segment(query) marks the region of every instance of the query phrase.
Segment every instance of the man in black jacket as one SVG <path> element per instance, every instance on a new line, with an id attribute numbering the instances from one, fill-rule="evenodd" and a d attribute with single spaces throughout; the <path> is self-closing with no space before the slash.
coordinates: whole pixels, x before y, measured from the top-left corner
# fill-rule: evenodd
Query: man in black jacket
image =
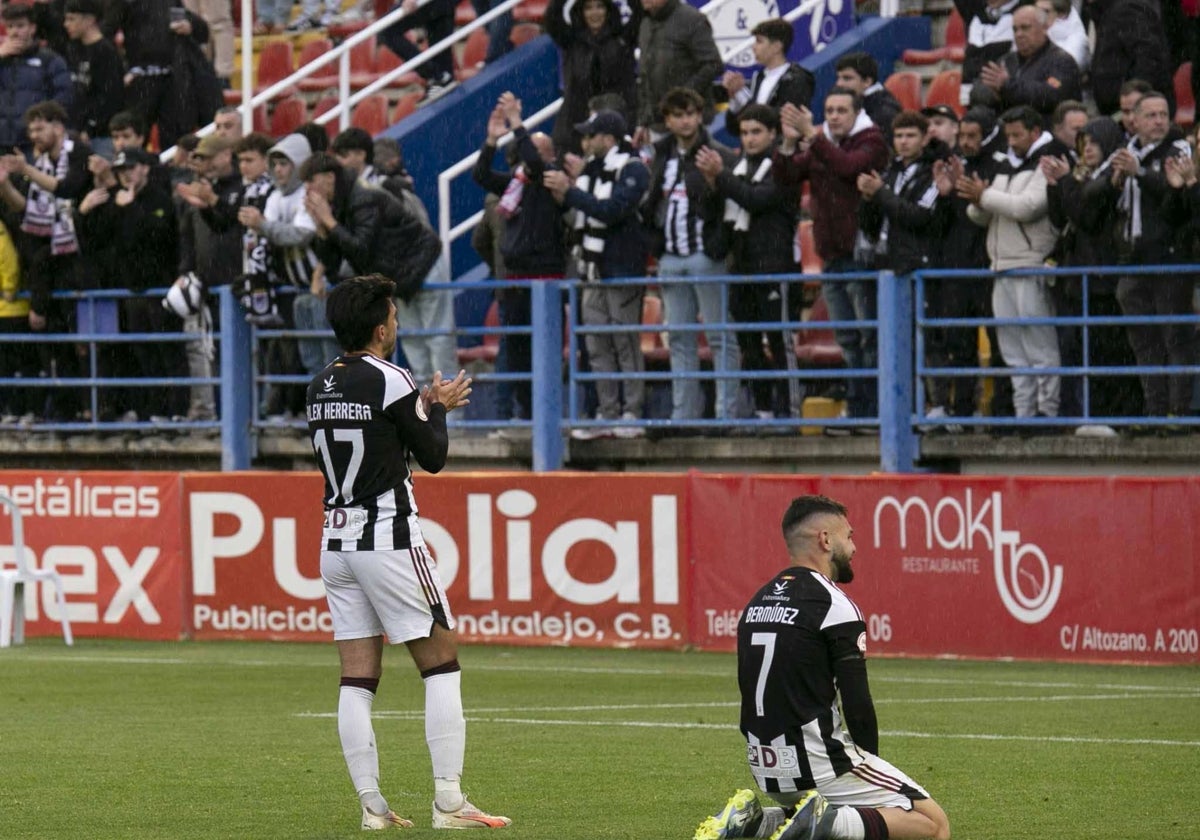
<path id="1" fill-rule="evenodd" d="M 732 273 L 746 275 L 796 273 L 795 232 L 795 210 L 798 205 L 797 184 L 780 184 L 771 175 L 772 155 L 780 129 L 778 113 L 769 106 L 754 103 L 745 107 L 738 120 L 743 155 L 728 169 L 719 153 L 703 147 L 697 154 L 697 165 L 710 186 L 723 201 L 723 222 L 730 240 L 729 268 Z M 731 317 L 740 322 L 778 322 L 786 319 L 785 301 L 779 281 L 733 284 L 730 293 Z M 738 332 L 738 343 L 742 352 L 742 368 L 748 370 L 783 370 L 791 350 L 782 330 L 765 330 L 770 357 L 763 351 L 763 330 Z M 787 380 L 754 379 L 751 383 L 756 415 L 761 421 L 775 418 L 777 409 L 787 404 Z"/>
<path id="2" fill-rule="evenodd" d="M 1099 200 L 1116 201 L 1118 228 L 1117 236 L 1118 262 L 1135 266 L 1187 262 L 1187 251 L 1180 246 L 1190 215 L 1182 191 L 1171 188 L 1165 173 L 1170 158 L 1191 156 L 1191 148 L 1178 128 L 1171 124 L 1165 95 L 1153 92 L 1141 97 L 1133 113 L 1135 136 L 1101 167 L 1108 174 Z M 1131 317 L 1191 314 L 1194 277 L 1190 274 L 1131 275 L 1120 278 L 1116 295 L 1124 313 Z M 1195 363 L 1195 332 L 1192 324 L 1131 324 L 1126 329 L 1139 366 L 1190 365 Z M 1148 416 L 1184 415 L 1191 412 L 1192 374 L 1168 376 L 1142 375 L 1144 413 Z"/>
<path id="3" fill-rule="evenodd" d="M 1030 105 L 1048 120 L 1062 101 L 1081 99 L 1081 75 L 1077 64 L 1070 54 L 1050 41 L 1048 34 L 1048 18 L 1045 12 L 1034 6 L 1024 6 L 1013 12 L 1012 23 L 1014 50 L 1001 60 L 985 63 L 980 74 L 980 83 L 995 90 L 1000 96 L 1004 110 L 1020 105 Z"/>
<path id="4" fill-rule="evenodd" d="M 730 96 L 725 122 L 727 132 L 734 137 L 740 136 L 737 124 L 739 112 L 751 103 L 768 105 L 778 110 L 786 102 L 798 107 L 809 107 L 815 86 L 815 79 L 812 73 L 798 64 L 788 60 L 788 54 L 794 39 L 794 31 L 791 23 L 779 18 L 761 21 L 751 32 L 755 42 L 751 47 L 755 61 L 763 67 L 754 73 L 749 88 L 746 87 L 744 75 L 736 71 L 727 71 L 721 81 Z"/>
<path id="5" fill-rule="evenodd" d="M 67 0 L 65 26 L 70 38 L 65 55 L 74 87 L 72 105 L 69 110 L 72 124 L 92 147 L 93 152 L 110 159 L 114 152 L 108 126 L 110 119 L 122 109 L 124 100 L 123 63 L 115 45 L 103 35 L 97 22 L 104 8 L 100 0 Z"/>
<path id="6" fill-rule="evenodd" d="M 1115 114 L 1119 107 L 1119 95 L 1122 82 L 1140 78 L 1167 98 L 1170 111 L 1174 112 L 1174 93 L 1169 50 L 1161 19 L 1159 4 L 1153 0 L 1089 0 L 1088 8 L 1096 27 L 1096 40 L 1091 66 L 1091 80 L 1097 106 L 1102 114 Z"/>
<path id="7" fill-rule="evenodd" d="M 734 152 L 710 138 L 701 124 L 704 100 L 697 92 L 686 88 L 673 88 L 663 97 L 660 110 L 669 134 L 654 145 L 654 156 L 650 173 L 650 187 L 642 213 L 654 239 L 660 278 L 710 277 L 726 273 L 724 259 L 727 250 L 722 230 L 720 201 L 706 194 L 705 178 L 695 164 L 699 150 L 712 148 L 732 164 Z M 694 325 L 700 316 L 709 326 L 727 321 L 727 284 L 706 282 L 668 282 L 661 285 L 666 326 Z M 704 400 L 699 379 L 676 377 L 672 381 L 672 420 L 681 421 L 698 419 L 704 416 Z M 670 369 L 676 374 L 693 374 L 700 370 L 698 332 L 669 330 Z M 710 328 L 706 333 L 716 374 L 737 370 L 737 347 L 731 333 Z M 716 379 L 715 415 L 719 420 L 736 417 L 737 382 L 729 379 Z"/>
<path id="8" fill-rule="evenodd" d="M 379 273 L 397 282 L 397 313 L 409 366 L 418 380 L 429 380 L 437 370 L 447 373 L 457 369 L 454 336 L 453 294 L 447 289 L 425 289 L 426 283 L 444 283 L 450 281 L 437 234 L 388 192 L 364 183 L 327 153 L 316 153 L 302 165 L 300 176 L 307 186 L 305 206 L 317 227 L 313 247 L 332 280 L 347 273 L 360 275 Z"/>
<path id="9" fill-rule="evenodd" d="M 505 92 L 488 119 L 487 135 L 472 173 L 473 179 L 488 192 L 501 197 L 496 210 L 504 221 L 504 236 L 499 246 L 507 279 L 557 279 L 564 277 L 566 252 L 561 209 L 542 182 L 545 171 L 556 169 L 554 143 L 545 133 L 530 134 L 522 122 L 520 101 L 510 92 Z M 510 288 L 497 291 L 501 324 L 505 326 L 528 326 L 531 321 L 531 296 L 528 288 Z M 530 335 L 510 334 L 503 336 L 501 344 L 506 372 L 530 372 L 532 359 L 532 339 Z M 519 163 L 510 173 L 492 169 L 498 141 L 511 130 L 514 136 Z M 531 405 L 530 381 L 513 382 L 516 416 L 530 417 Z"/>
<path id="10" fill-rule="evenodd" d="M 178 231 L 171 195 L 150 177 L 154 156 L 138 147 L 120 152 L 112 163 L 120 185 L 115 191 L 99 187 L 88 193 L 79 205 L 80 231 L 93 270 L 98 272 L 103 288 L 124 288 L 137 293 L 170 285 L 175 276 L 178 247 Z M 123 348 L 130 376 L 161 378 L 181 376 L 185 368 L 178 344 L 133 343 Z M 120 300 L 122 331 L 134 334 L 178 331 L 178 325 L 162 306 L 159 298 L 140 295 Z M 186 407 L 179 389 L 170 389 L 168 398 L 163 398 L 164 388 L 131 388 L 123 406 L 131 413 L 122 419 L 134 420 L 185 414 Z"/>

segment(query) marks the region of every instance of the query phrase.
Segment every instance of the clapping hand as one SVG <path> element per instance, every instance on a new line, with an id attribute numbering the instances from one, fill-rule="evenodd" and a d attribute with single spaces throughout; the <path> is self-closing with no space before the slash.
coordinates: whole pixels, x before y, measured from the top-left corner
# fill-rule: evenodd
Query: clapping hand
<path id="1" fill-rule="evenodd" d="M 421 390 L 421 399 L 427 411 L 434 403 L 441 403 L 448 413 L 461 406 L 469 404 L 468 396 L 471 392 L 472 379 L 466 375 L 465 370 L 460 370 L 454 380 L 444 380 L 440 370 L 435 372 L 432 382 Z"/>
<path id="2" fill-rule="evenodd" d="M 1180 155 L 1167 158 L 1164 164 L 1165 172 L 1168 183 L 1171 187 L 1176 189 L 1193 186 L 1197 183 L 1197 177 L 1195 163 L 1193 157 Z"/>
<path id="3" fill-rule="evenodd" d="M 501 138 L 508 132 L 507 123 L 503 110 L 500 105 L 496 105 L 493 109 L 489 116 L 487 124 L 487 140 L 490 145 L 496 145 Z"/>
<path id="4" fill-rule="evenodd" d="M 741 73 L 730 70 L 724 73 L 721 82 L 723 86 L 731 97 L 735 95 L 745 87 L 745 78 Z"/>
<path id="5" fill-rule="evenodd" d="M 880 189 L 885 185 L 877 170 L 872 172 L 859 174 L 857 181 L 857 187 L 863 199 L 870 201 Z"/>
<path id="6" fill-rule="evenodd" d="M 1001 63 L 992 61 L 985 64 L 981 70 L 979 78 L 982 84 L 994 90 L 999 91 L 1010 78 L 1008 71 L 1005 65 Z"/>
<path id="7" fill-rule="evenodd" d="M 963 176 L 964 172 L 962 160 L 956 156 L 943 160 L 935 161 L 933 168 L 934 181 L 940 197 L 947 197 L 954 193 L 957 180 Z"/>
<path id="8" fill-rule="evenodd" d="M 720 154 L 706 146 L 704 146 L 697 150 L 695 157 L 696 167 L 710 184 L 714 184 L 716 178 L 724 168 L 724 162 Z"/>
<path id="9" fill-rule="evenodd" d="M 1041 158 L 1040 163 L 1040 167 L 1042 172 L 1046 178 L 1048 184 L 1052 186 L 1056 185 L 1058 181 L 1070 174 L 1070 165 L 1066 159 L 1062 157 L 1046 156 Z"/>
<path id="10" fill-rule="evenodd" d="M 564 172 L 557 170 L 547 170 L 543 175 L 543 186 L 550 191 L 552 195 L 557 202 L 561 203 L 572 184 L 572 179 Z"/>
<path id="11" fill-rule="evenodd" d="M 982 180 L 978 175 L 974 175 L 959 177 L 956 182 L 956 190 L 959 197 L 965 199 L 974 204 L 979 205 L 982 195 L 989 185 L 989 182 Z"/>

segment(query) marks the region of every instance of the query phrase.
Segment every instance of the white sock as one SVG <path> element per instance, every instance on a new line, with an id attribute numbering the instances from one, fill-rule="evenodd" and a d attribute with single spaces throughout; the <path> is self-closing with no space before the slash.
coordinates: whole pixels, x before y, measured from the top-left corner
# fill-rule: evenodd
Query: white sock
<path id="1" fill-rule="evenodd" d="M 388 811 L 386 802 L 380 793 L 378 754 L 371 719 L 371 711 L 375 694 L 368 689 L 354 686 L 341 686 L 339 693 L 338 718 L 338 729 L 344 756 L 351 779 L 363 805 L 368 807 L 373 813 L 384 814 Z"/>
<path id="2" fill-rule="evenodd" d="M 835 809 L 836 816 L 829 835 L 836 840 L 865 840 L 865 825 L 856 808 L 852 807 L 839 807 Z"/>
<path id="3" fill-rule="evenodd" d="M 425 722 L 427 743 L 430 753 L 435 785 L 435 803 L 441 811 L 458 811 L 464 800 L 460 785 L 465 753 L 466 728 L 461 699 L 461 671 L 438 674 L 425 678 L 426 690 Z"/>

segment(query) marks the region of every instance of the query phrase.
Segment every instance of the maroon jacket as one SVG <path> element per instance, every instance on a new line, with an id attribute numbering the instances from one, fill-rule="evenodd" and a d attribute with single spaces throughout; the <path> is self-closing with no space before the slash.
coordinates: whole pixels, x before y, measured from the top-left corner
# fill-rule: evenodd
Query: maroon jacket
<path id="1" fill-rule="evenodd" d="M 818 253 L 824 262 L 852 257 L 858 226 L 857 217 L 860 198 L 856 183 L 858 174 L 874 170 L 881 172 L 888 166 L 890 156 L 881 130 L 872 123 L 861 125 L 866 112 L 860 112 L 860 121 L 839 144 L 833 144 L 821 130 L 807 152 L 785 156 L 776 150 L 772 168 L 776 181 L 785 185 L 797 184 L 807 178 L 810 182 L 814 240 Z"/>

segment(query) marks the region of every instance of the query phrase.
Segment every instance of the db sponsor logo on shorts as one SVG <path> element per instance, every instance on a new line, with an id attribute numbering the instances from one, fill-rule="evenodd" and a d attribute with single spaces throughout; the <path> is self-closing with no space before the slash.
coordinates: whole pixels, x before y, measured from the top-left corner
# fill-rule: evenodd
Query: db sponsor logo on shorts
<path id="1" fill-rule="evenodd" d="M 1050 564 L 1042 548 L 1031 542 L 1022 542 L 1020 530 L 1005 528 L 1003 524 L 1003 495 L 996 490 L 979 502 L 975 499 L 971 489 L 966 489 L 963 498 L 942 497 L 932 505 L 921 497 L 913 496 L 901 500 L 893 496 L 881 497 L 874 510 L 874 546 L 879 549 L 893 535 L 900 550 L 908 550 L 909 525 L 914 525 L 914 543 L 923 536 L 921 547 L 924 551 L 967 552 L 986 550 L 991 552 L 995 583 L 1002 604 L 1015 619 L 1026 624 L 1035 624 L 1044 620 L 1054 609 L 1061 594 L 1063 579 L 1062 566 Z"/>
<path id="2" fill-rule="evenodd" d="M 758 744 L 749 744 L 747 758 L 753 774 L 764 777 L 779 778 L 790 778 L 800 775 L 800 765 L 796 748 L 792 746 L 781 745 L 777 746 Z"/>

